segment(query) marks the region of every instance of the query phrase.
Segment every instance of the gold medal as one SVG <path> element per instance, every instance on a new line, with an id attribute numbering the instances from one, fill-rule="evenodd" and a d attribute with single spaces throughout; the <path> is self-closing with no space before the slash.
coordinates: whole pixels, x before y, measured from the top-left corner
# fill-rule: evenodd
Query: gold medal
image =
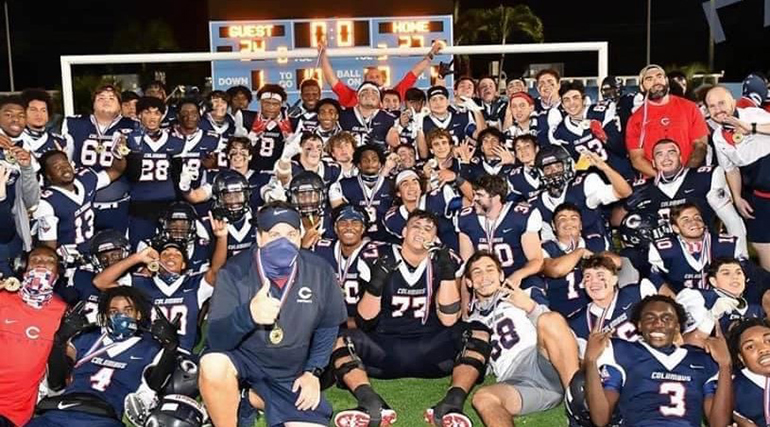
<path id="1" fill-rule="evenodd" d="M 121 156 L 125 156 L 129 154 L 131 151 L 128 147 L 124 145 L 120 145 L 117 150 L 118 152 Z"/>
<path id="2" fill-rule="evenodd" d="M 276 324 L 270 332 L 269 335 L 269 339 L 272 344 L 276 345 L 280 343 L 283 339 L 284 335 L 282 328 Z"/>
<path id="3" fill-rule="evenodd" d="M 158 272 L 160 268 L 160 265 L 158 261 L 151 261 L 151 262 L 147 264 L 147 269 L 151 272 Z"/>
<path id="4" fill-rule="evenodd" d="M 582 129 L 586 130 L 590 129 L 591 125 L 591 121 L 589 120 L 582 120 L 579 125 Z"/>
<path id="5" fill-rule="evenodd" d="M 99 154 L 105 152 L 105 148 L 101 143 L 97 143 L 96 147 L 94 149 L 95 152 Z"/>
<path id="6" fill-rule="evenodd" d="M 9 292 L 15 292 L 19 290 L 21 286 L 21 282 L 17 278 L 13 277 L 9 277 L 2 282 L 2 286 L 0 286 L 0 289 L 4 289 Z"/>
<path id="7" fill-rule="evenodd" d="M 17 160 L 14 154 L 11 150 L 5 150 L 4 152 L 4 156 L 6 161 L 11 164 L 15 164 Z"/>
<path id="8" fill-rule="evenodd" d="M 742 133 L 736 132 L 735 132 L 733 136 L 733 140 L 736 144 L 741 142 L 744 138 L 744 136 Z"/>

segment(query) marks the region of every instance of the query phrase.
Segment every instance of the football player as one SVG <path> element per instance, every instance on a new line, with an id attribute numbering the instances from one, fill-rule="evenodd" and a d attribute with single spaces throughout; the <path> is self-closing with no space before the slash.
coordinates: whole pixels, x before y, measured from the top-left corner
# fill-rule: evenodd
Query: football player
<path id="1" fill-rule="evenodd" d="M 543 265 L 543 258 L 539 233 L 542 227 L 542 220 L 539 211 L 525 204 L 516 204 L 505 202 L 508 192 L 508 185 L 504 177 L 494 175 L 487 175 L 480 178 L 474 187 L 474 206 L 463 208 L 457 219 L 456 230 L 459 234 L 460 255 L 466 262 L 475 251 L 486 250 L 496 255 L 501 264 L 508 286 L 526 288 L 537 285 L 542 285 L 542 280 L 537 276 Z"/>
<path id="2" fill-rule="evenodd" d="M 32 165 L 32 155 L 21 147 L 15 145 L 6 136 L 0 135 L 0 275 L 7 276 L 13 274 L 9 261 L 23 251 L 24 247 L 31 244 L 32 239 L 29 221 L 29 211 L 35 209 L 39 202 L 41 191 L 37 176 Z M 4 106 L 0 98 L 0 125 L 9 120 L 13 122 L 15 114 L 6 114 L 12 106 Z"/>
<path id="3" fill-rule="evenodd" d="M 260 112 L 254 121 L 248 135 L 252 143 L 254 154 L 249 167 L 257 171 L 272 171 L 276 163 L 283 152 L 285 142 L 293 132 L 290 120 L 282 109 L 282 105 L 286 102 L 287 96 L 285 91 L 280 85 L 272 84 L 265 84 L 257 93 L 260 105 Z"/>
<path id="4" fill-rule="evenodd" d="M 121 97 L 121 114 L 125 117 L 133 119 L 138 120 L 136 112 L 136 104 L 140 96 L 136 92 L 129 90 L 121 92 L 120 99 Z"/>
<path id="5" fill-rule="evenodd" d="M 650 277 L 651 266 L 649 260 L 649 248 L 653 241 L 665 236 L 665 231 L 661 228 L 657 215 L 643 212 L 638 213 L 629 212 L 624 217 L 617 230 L 620 239 L 621 247 L 618 253 L 621 257 L 622 265 L 620 269 L 621 286 L 627 283 L 638 282 L 640 278 L 646 278 Z"/>
<path id="6" fill-rule="evenodd" d="M 504 288 L 502 269 L 498 259 L 488 252 L 480 251 L 467 261 L 464 278 L 472 287 L 474 295 L 474 305 L 469 320 L 483 323 L 492 331 L 489 368 L 496 378 L 496 384 L 482 387 L 476 392 L 472 400 L 473 407 L 487 426 L 514 426 L 514 417 L 550 409 L 561 403 L 564 390 L 579 367 L 576 343 L 563 317 L 557 313 L 549 311 L 540 289 L 532 288 L 525 291 L 519 288 Z"/>
<path id="7" fill-rule="evenodd" d="M 88 167 L 98 171 L 109 168 L 113 162 L 113 144 L 124 136 L 134 131 L 140 125 L 135 120 L 121 116 L 120 97 L 114 86 L 106 85 L 96 89 L 93 100 L 93 114 L 86 116 L 65 117 L 62 126 L 62 134 L 67 141 L 67 146 L 72 148 L 71 158 L 77 168 Z M 120 179 L 98 192 L 94 205 L 95 213 L 95 229 L 111 228 L 124 233 L 128 227 L 128 194 L 129 188 L 127 179 Z"/>
<path id="8" fill-rule="evenodd" d="M 402 238 L 402 232 L 410 213 L 417 209 L 425 210 L 426 199 L 423 196 L 423 184 L 420 178 L 414 170 L 407 169 L 400 172 L 395 179 L 395 193 L 397 204 L 390 208 L 384 217 L 383 224 L 384 228 L 390 235 L 389 241 L 396 243 L 400 243 Z"/>
<path id="9" fill-rule="evenodd" d="M 318 175 L 309 171 L 303 171 L 296 175 L 290 183 L 288 192 L 290 204 L 298 211 L 302 219 L 302 227 L 304 231 L 301 246 L 305 248 L 309 248 L 316 244 L 320 238 L 334 238 L 334 232 L 328 203 L 326 187 Z"/>
<path id="10" fill-rule="evenodd" d="M 490 76 L 484 76 L 478 79 L 477 92 L 479 103 L 482 109 L 482 113 L 487 127 L 493 127 L 501 129 L 502 124 L 507 107 L 507 103 L 504 98 L 499 96 L 498 89 L 498 85 L 494 78 Z"/>
<path id="11" fill-rule="evenodd" d="M 212 131 L 205 131 L 199 127 L 201 117 L 197 101 L 191 98 L 185 98 L 178 104 L 179 112 L 177 118 L 177 123 L 174 127 L 172 135 L 184 141 L 183 151 L 177 157 L 181 165 L 173 165 L 179 168 L 181 174 L 188 176 L 193 187 L 197 187 L 204 174 L 204 169 L 212 169 L 217 165 L 216 154 L 220 139 L 219 135 Z M 224 164 L 228 163 L 225 158 Z"/>
<path id="12" fill-rule="evenodd" d="M 329 98 L 324 98 L 318 102 L 317 107 L 318 112 L 317 115 L 317 126 L 311 131 L 322 138 L 325 145 L 332 136 L 336 135 L 342 131 L 339 122 L 339 118 L 342 110 L 337 100 Z M 298 128 L 297 132 L 305 130 Z"/>
<path id="13" fill-rule="evenodd" d="M 468 138 L 475 138 L 478 134 L 477 125 L 468 113 L 462 113 L 450 108 L 449 101 L 449 93 L 446 87 L 440 86 L 433 86 L 427 92 L 427 97 L 430 113 L 423 118 L 421 129 L 417 135 L 417 146 L 421 158 L 429 158 L 429 148 L 426 141 L 426 135 L 434 129 L 439 128 L 448 131 L 452 137 L 452 143 L 455 147 Z"/>
<path id="14" fill-rule="evenodd" d="M 356 315 L 356 322 L 359 328 L 345 330 L 338 339 L 331 360 L 334 375 L 339 385 L 348 388 L 357 399 L 358 408 L 339 412 L 335 418 L 335 426 L 378 424 L 389 425 L 395 420 L 395 414 L 372 388 L 368 377 L 389 379 L 406 377 L 437 378 L 453 373 L 452 386 L 447 397 L 433 411 L 431 420 L 438 420 L 439 425 L 461 416 L 464 400 L 477 379 L 483 375 L 489 353 L 489 332 L 482 324 L 458 324 L 460 313 L 460 296 L 455 278 L 456 264 L 448 250 L 431 251 L 427 249 L 436 237 L 437 225 L 433 214 L 416 209 L 411 214 L 403 233 L 404 244 L 381 246 L 378 257 L 373 259 L 362 253 L 363 259 L 358 264 L 359 281 L 363 289 Z"/>
<path id="15" fill-rule="evenodd" d="M 348 313 L 347 328 L 354 328 L 356 309 L 361 294 L 358 280 L 359 270 L 358 265 L 362 258 L 375 259 L 379 256 L 378 249 L 382 244 L 378 242 L 374 242 L 365 236 L 367 225 L 366 215 L 360 208 L 349 205 L 343 205 L 334 211 L 334 229 L 337 239 L 321 239 L 310 249 L 329 262 L 336 272 L 336 278 L 343 291 Z"/>
<path id="16" fill-rule="evenodd" d="M 131 252 L 130 244 L 125 236 L 115 230 L 105 229 L 96 233 L 90 241 L 88 263 L 77 268 L 62 294 L 67 302 L 73 305 L 80 301 L 85 302 L 82 312 L 90 323 L 96 323 L 98 314 L 98 304 L 101 294 L 101 290 L 95 287 L 93 283 L 94 277 L 106 268 L 128 257 Z M 130 275 L 124 275 L 116 280 L 116 284 L 120 286 L 131 284 Z"/>
<path id="17" fill-rule="evenodd" d="M 610 101 L 605 101 L 589 106 L 584 106 L 585 87 L 578 81 L 563 83 L 559 91 L 562 105 L 566 113 L 564 120 L 555 128 L 551 143 L 565 147 L 576 163 L 584 151 L 591 151 L 598 155 L 627 180 L 632 180 L 635 174 L 630 162 L 621 133 L 620 125 L 616 112 L 616 104 Z"/>
<path id="18" fill-rule="evenodd" d="M 214 90 L 206 98 L 205 112 L 200 123 L 200 128 L 205 131 L 214 133 L 218 135 L 220 139 L 225 141 L 237 131 L 235 120 L 228 112 L 230 102 L 230 98 L 228 94 L 220 90 Z"/>
<path id="19" fill-rule="evenodd" d="M 40 159 L 42 169 L 46 182 L 38 208 L 32 216 L 37 222 L 38 237 L 40 241 L 63 254 L 70 254 L 62 260 L 66 263 L 72 263 L 79 254 L 87 254 L 89 242 L 94 233 L 94 211 L 92 207 L 98 190 L 105 188 L 120 177 L 126 166 L 126 159 L 115 159 L 108 168 L 97 171 L 88 167 L 76 172 L 71 163 L 63 151 L 52 150 L 45 153 Z"/>
<path id="20" fill-rule="evenodd" d="M 593 255 L 604 252 L 605 246 L 604 236 L 598 235 L 583 235 L 581 212 L 578 207 L 571 203 L 565 201 L 555 209 L 553 217 L 553 228 L 555 232 L 556 239 L 543 242 L 542 247 L 543 259 L 543 275 L 545 279 L 545 290 L 550 309 L 561 314 L 568 319 L 577 311 L 589 302 L 585 290 L 581 265 L 583 260 Z M 613 254 L 606 253 L 612 260 L 619 263 L 618 257 Z"/>
<path id="21" fill-rule="evenodd" d="M 143 96 L 157 98 L 166 105 L 166 108 L 161 119 L 161 128 L 166 129 L 170 128 L 175 121 L 177 112 L 175 106 L 171 104 L 166 104 L 169 99 L 165 85 L 162 81 L 154 80 L 143 86 L 142 91 Z"/>
<path id="22" fill-rule="evenodd" d="M 37 412 L 41 415 L 30 421 L 27 426 L 50 427 L 65 425 L 79 427 L 106 426 L 123 427 L 124 400 L 127 395 L 138 390 L 156 391 L 161 389 L 175 367 L 178 339 L 175 327 L 166 318 L 156 321 L 150 329 L 150 304 L 138 289 L 122 286 L 105 291 L 99 302 L 98 328 L 93 327 L 79 310 L 73 310 L 64 319 L 54 339 L 61 351 L 52 351 L 48 365 L 48 384 L 54 390 L 64 390 L 61 394 L 42 399 L 37 406 Z"/>
<path id="23" fill-rule="evenodd" d="M 547 146 L 550 142 L 553 132 L 565 115 L 559 94 L 560 86 L 560 74 L 555 69 L 545 69 L 538 72 L 535 77 L 537 91 L 539 95 L 535 100 L 535 105 L 534 114 L 537 119 L 538 139 L 541 147 Z"/>
<path id="24" fill-rule="evenodd" d="M 573 203 L 580 208 L 585 233 L 603 235 L 608 241 L 608 236 L 601 213 L 597 212 L 597 208 L 611 204 L 631 194 L 631 187 L 622 176 L 597 155 L 591 152 L 584 154 L 590 165 L 595 167 L 601 171 L 610 183 L 606 185 L 598 173 L 590 172 L 576 177 L 574 162 L 564 148 L 557 146 L 551 146 L 540 149 L 537 155 L 535 164 L 540 174 L 541 186 L 544 190 L 530 203 L 540 211 L 544 222 L 543 232 L 540 236 L 545 240 L 552 238 L 553 232 L 550 226 L 553 211 L 557 206 L 566 201 Z"/>
<path id="25" fill-rule="evenodd" d="M 770 325 L 766 319 L 749 318 L 744 320 L 733 328 L 730 334 L 729 342 L 732 357 L 739 369 L 735 374 L 733 381 L 733 392 L 734 398 L 733 419 L 739 427 L 757 427 L 767 425 L 770 417 L 767 410 L 767 391 L 769 387 L 768 380 L 770 373 L 768 358 L 770 351 Z"/>
<path id="26" fill-rule="evenodd" d="M 160 214 L 169 202 L 176 200 L 176 187 L 172 170 L 172 160 L 184 150 L 185 141 L 172 135 L 170 131 L 161 129 L 161 119 L 166 108 L 163 102 L 153 97 L 142 97 L 137 104 L 137 113 L 142 127 L 128 136 L 127 147 L 131 150 L 127 157 L 126 175 L 131 183 L 129 209 L 129 240 L 135 249 L 139 242 L 152 237 Z"/>
<path id="27" fill-rule="evenodd" d="M 389 172 L 384 166 L 386 157 L 377 145 L 365 145 L 355 149 L 353 161 L 359 171 L 358 176 L 343 179 L 331 186 L 329 192 L 329 199 L 333 208 L 345 203 L 362 207 L 367 214 L 370 226 L 366 234 L 374 240 L 383 240 L 387 236 L 382 228 L 382 219 L 393 204 L 392 189 L 392 182 L 386 178 Z"/>
<path id="28" fill-rule="evenodd" d="M 24 102 L 26 121 L 26 126 L 21 136 L 23 143 L 23 148 L 32 153 L 36 160 L 46 151 L 55 150 L 65 151 L 70 155 L 72 150 L 67 147 L 67 142 L 62 136 L 52 132 L 46 128 L 50 118 L 50 113 L 52 111 L 52 100 L 50 95 L 45 91 L 41 89 L 27 89 L 23 91 L 21 96 Z M 36 170 L 39 170 L 39 164 L 35 163 Z"/>
<path id="29" fill-rule="evenodd" d="M 617 406 L 626 425 L 681 425 L 700 426 L 704 415 L 710 425 L 728 425 L 731 419 L 732 399 L 731 359 L 723 336 L 706 340 L 706 351 L 690 346 L 678 346 L 673 342 L 684 329 L 687 315 L 682 307 L 668 296 L 652 295 L 637 303 L 630 319 L 641 336 L 635 343 L 612 337 L 613 331 L 591 333 L 589 337 L 585 354 L 585 392 L 591 420 L 597 425 L 606 425 Z"/>
<path id="30" fill-rule="evenodd" d="M 650 278 L 659 288 L 663 286 L 675 294 L 686 288 L 706 289 L 710 287 L 706 280 L 708 269 L 711 261 L 721 257 L 744 258 L 735 236 L 714 233 L 707 229 L 699 207 L 695 203 L 686 202 L 671 209 L 670 221 L 675 234 L 656 240 L 649 248 L 648 259 L 652 267 Z"/>
<path id="31" fill-rule="evenodd" d="M 705 166 L 695 169 L 683 167 L 679 146 L 674 140 L 663 139 L 655 143 L 653 150 L 653 166 L 657 172 L 657 177 L 635 182 L 632 191 L 640 194 L 632 198 L 623 207 L 625 211 L 633 211 L 646 210 L 657 214 L 662 220 L 670 222 L 671 209 L 688 201 L 694 201 L 698 206 L 707 227 L 715 229 L 715 216 L 719 218 L 729 234 L 738 237 L 742 252 L 746 255 L 746 226 L 734 207 L 723 169 L 718 166 Z"/>
<path id="32" fill-rule="evenodd" d="M 620 123 L 622 132 L 625 132 L 625 126 L 632 113 L 643 103 L 643 95 L 636 93 L 624 93 L 624 87 L 623 82 L 618 76 L 606 76 L 602 82 L 600 88 L 601 98 L 614 102 L 617 106 L 617 113 Z"/>
<path id="33" fill-rule="evenodd" d="M 166 318 L 178 323 L 179 348 L 191 352 L 198 340 L 199 327 L 198 322 L 199 314 L 203 305 L 213 294 L 219 269 L 225 264 L 227 249 L 227 226 L 225 222 L 214 218 L 210 214 L 209 219 L 216 240 L 210 266 L 204 273 L 188 274 L 186 248 L 175 241 L 155 241 L 153 247 L 148 247 L 107 267 L 94 278 L 93 283 L 98 289 L 105 290 L 118 286 L 116 282 L 130 270 L 138 266 L 145 267 L 130 275 L 131 286 L 139 290 L 150 299 L 157 310 L 152 316 L 153 320 L 158 320 L 157 311 L 161 311 Z M 156 269 L 150 264 L 157 264 L 157 271 L 150 271 Z"/>
<path id="34" fill-rule="evenodd" d="M 342 130 L 351 132 L 355 138 L 357 146 L 374 144 L 382 148 L 386 146 L 394 146 L 398 144 L 399 138 L 398 132 L 395 126 L 395 117 L 389 113 L 380 109 L 380 90 L 378 86 L 371 82 L 366 81 L 359 86 L 357 92 L 358 102 L 356 106 L 342 110 L 339 119 L 339 124 Z"/>
<path id="35" fill-rule="evenodd" d="M 217 174 L 211 186 L 213 203 L 212 207 L 213 219 L 218 220 L 226 220 L 228 236 L 227 249 L 227 259 L 251 247 L 256 241 L 256 226 L 252 218 L 252 209 L 249 204 L 250 190 L 248 181 L 238 172 L 231 170 L 223 170 Z M 212 235 L 213 224 L 204 220 L 204 225 L 209 235 Z"/>
<path id="36" fill-rule="evenodd" d="M 538 138 L 540 131 L 538 127 L 538 121 L 534 113 L 535 103 L 531 96 L 524 92 L 519 92 L 512 95 L 508 103 L 502 129 L 508 140 L 521 135 L 528 134 Z M 540 140 L 536 139 L 536 142 Z"/>
<path id="37" fill-rule="evenodd" d="M 357 175 L 359 171 L 353 161 L 355 150 L 355 139 L 351 133 L 347 132 L 339 132 L 327 140 L 327 148 L 335 162 L 341 166 L 341 174 L 340 179 L 353 177 Z"/>
<path id="38" fill-rule="evenodd" d="M 513 168 L 515 161 L 515 156 L 504 146 L 505 136 L 496 128 L 491 127 L 483 130 L 478 134 L 478 139 L 480 147 L 481 155 L 477 157 L 473 157 L 472 151 L 476 151 L 474 147 L 470 153 L 468 150 L 469 144 L 465 143 L 461 144 L 456 150 L 460 156 L 461 162 L 461 173 L 465 179 L 471 182 L 476 182 L 482 175 L 496 175 L 507 176 Z"/>
<path id="39" fill-rule="evenodd" d="M 514 137 L 512 145 L 517 164 L 508 174 L 508 180 L 511 188 L 511 192 L 508 200 L 514 202 L 526 202 L 540 189 L 540 174 L 535 166 L 535 162 L 539 147 L 535 136 L 528 134 L 522 134 Z"/>
<path id="40" fill-rule="evenodd" d="M 581 360 L 585 352 L 588 336 L 593 332 L 602 332 L 613 331 L 612 337 L 628 341 L 637 341 L 639 337 L 635 326 L 631 321 L 631 315 L 635 305 L 647 296 L 656 294 L 657 290 L 650 280 L 643 279 L 637 284 L 629 284 L 621 288 L 618 285 L 618 270 L 616 262 L 611 258 L 603 254 L 589 256 L 582 264 L 582 283 L 590 302 L 585 306 L 569 320 L 570 327 L 576 336 Z"/>
<path id="41" fill-rule="evenodd" d="M 746 297 L 747 277 L 739 260 L 732 258 L 718 258 L 709 266 L 708 273 L 709 289 L 698 289 L 686 288 L 677 294 L 676 299 L 685 309 L 688 314 L 687 324 L 684 333 L 685 342 L 702 347 L 704 340 L 710 336 L 718 322 L 722 331 L 729 333 L 732 326 L 746 318 L 765 318 L 766 315 L 762 307 L 761 300 Z"/>
<path id="42" fill-rule="evenodd" d="M 26 126 L 26 113 L 24 101 L 20 96 L 10 96 L 8 97 L 3 97 L 0 103 L 0 109 L 2 109 L 2 120 L 0 120 L 0 136 L 8 138 L 10 144 L 21 147 L 23 143 L 22 135 Z"/>
<path id="43" fill-rule="evenodd" d="M 324 143 L 321 137 L 313 133 L 303 133 L 300 138 L 299 143 L 299 158 L 295 160 L 290 160 L 287 165 L 285 153 L 278 162 L 276 168 L 276 175 L 281 175 L 282 171 L 290 169 L 290 176 L 297 176 L 303 171 L 313 172 L 322 178 L 326 189 L 341 178 L 341 169 L 339 165 L 329 160 L 323 159 L 323 153 Z"/>
<path id="44" fill-rule="evenodd" d="M 299 86 L 301 103 L 290 109 L 288 113 L 291 120 L 292 128 L 299 132 L 313 132 L 318 125 L 318 104 L 321 97 L 321 88 L 318 80 L 309 78 L 302 81 Z"/>

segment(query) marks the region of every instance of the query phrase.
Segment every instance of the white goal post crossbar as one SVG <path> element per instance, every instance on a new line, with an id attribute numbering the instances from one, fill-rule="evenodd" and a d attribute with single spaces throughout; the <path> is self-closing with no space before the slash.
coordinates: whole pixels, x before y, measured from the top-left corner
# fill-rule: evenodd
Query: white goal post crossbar
<path id="1" fill-rule="evenodd" d="M 128 54 L 87 55 L 76 55 L 60 56 L 62 79 L 62 93 L 65 117 L 74 115 L 74 104 L 72 74 L 72 65 L 105 64 L 169 63 L 218 61 L 229 60 L 251 60 L 305 58 L 315 58 L 318 54 L 316 49 L 306 48 L 287 51 L 245 52 L 204 52 L 182 53 Z M 558 43 L 448 46 L 441 50 L 441 55 L 513 54 L 524 53 L 596 52 L 598 56 L 597 70 L 599 82 L 608 75 L 608 42 L 580 42 Z M 384 55 L 395 56 L 424 56 L 431 50 L 427 47 L 419 48 L 382 48 L 361 47 L 351 48 L 326 49 L 329 57 L 379 57 Z"/>

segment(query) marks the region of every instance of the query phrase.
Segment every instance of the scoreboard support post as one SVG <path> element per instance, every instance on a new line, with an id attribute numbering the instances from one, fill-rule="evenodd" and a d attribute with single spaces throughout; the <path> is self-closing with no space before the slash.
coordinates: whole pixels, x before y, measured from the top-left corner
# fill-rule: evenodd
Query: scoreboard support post
<path id="1" fill-rule="evenodd" d="M 204 52 L 182 53 L 131 54 L 87 55 L 69 55 L 60 57 L 62 80 L 62 93 L 65 115 L 74 115 L 74 101 L 71 69 L 73 65 L 102 64 L 180 63 L 237 60 L 251 60 L 305 58 L 317 58 L 317 49 L 306 48 L 283 51 L 245 52 Z M 598 53 L 597 72 L 599 82 L 608 75 L 608 42 L 572 42 L 563 43 L 448 46 L 442 50 L 441 55 L 507 54 L 524 53 L 585 52 L 594 52 Z M 393 56 L 424 56 L 430 51 L 429 47 L 416 48 L 410 47 L 387 48 L 354 47 L 348 48 L 327 49 L 328 57 L 348 57 L 367 56 L 376 57 L 384 55 Z"/>

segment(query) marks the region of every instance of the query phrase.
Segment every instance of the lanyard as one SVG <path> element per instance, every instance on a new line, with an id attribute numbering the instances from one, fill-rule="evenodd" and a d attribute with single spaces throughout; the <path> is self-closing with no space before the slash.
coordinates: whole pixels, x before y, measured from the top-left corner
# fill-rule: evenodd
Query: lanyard
<path id="1" fill-rule="evenodd" d="M 335 248 L 335 257 L 337 261 L 337 275 L 340 286 L 344 288 L 344 285 L 348 275 L 349 269 L 354 263 L 367 241 L 362 241 L 360 246 L 354 250 L 348 258 L 345 258 L 341 249 L 341 245 L 340 241 Z"/>
<path id="2" fill-rule="evenodd" d="M 383 176 L 379 175 L 377 180 L 374 186 L 370 189 L 359 175 L 357 179 L 361 188 L 364 201 L 366 208 L 371 208 L 375 197 L 383 185 L 385 181 Z M 366 194 L 369 189 L 370 193 Z"/>

